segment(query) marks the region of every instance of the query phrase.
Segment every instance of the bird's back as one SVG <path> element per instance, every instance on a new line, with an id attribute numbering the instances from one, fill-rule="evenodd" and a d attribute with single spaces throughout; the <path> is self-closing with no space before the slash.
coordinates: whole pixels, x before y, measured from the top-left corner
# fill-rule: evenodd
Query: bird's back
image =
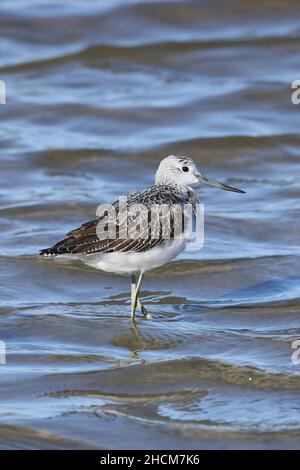
<path id="1" fill-rule="evenodd" d="M 144 252 L 156 246 L 163 245 L 165 239 L 166 227 L 169 227 L 169 238 L 173 239 L 178 232 L 176 225 L 178 221 L 178 212 L 182 212 L 182 224 L 179 230 L 184 230 L 185 220 L 183 209 L 188 205 L 194 210 L 198 201 L 197 195 L 193 190 L 169 185 L 154 185 L 142 191 L 132 193 L 127 196 L 116 201 L 106 209 L 104 213 L 68 233 L 66 237 L 50 248 L 41 250 L 40 255 L 45 256 L 52 256 L 70 254 L 87 254 L 121 252 Z M 136 225 L 140 226 L 138 230 Z"/>

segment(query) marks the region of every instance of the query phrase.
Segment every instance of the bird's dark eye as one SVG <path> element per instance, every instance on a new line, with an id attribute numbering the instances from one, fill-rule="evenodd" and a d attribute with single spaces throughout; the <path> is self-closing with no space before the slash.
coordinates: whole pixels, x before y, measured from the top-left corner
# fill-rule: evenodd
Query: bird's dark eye
<path id="1" fill-rule="evenodd" d="M 182 169 L 183 172 L 188 172 L 189 170 L 190 169 L 186 166 L 183 166 Z"/>

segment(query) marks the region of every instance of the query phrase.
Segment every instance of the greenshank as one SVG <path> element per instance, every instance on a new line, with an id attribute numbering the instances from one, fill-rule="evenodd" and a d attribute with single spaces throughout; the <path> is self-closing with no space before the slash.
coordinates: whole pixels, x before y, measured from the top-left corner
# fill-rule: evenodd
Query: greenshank
<path id="1" fill-rule="evenodd" d="M 40 250 L 40 255 L 48 257 L 57 256 L 64 256 L 76 258 L 95 268 L 108 272 L 131 275 L 131 316 L 134 321 L 136 308 L 146 315 L 147 311 L 140 300 L 140 292 L 143 275 L 148 271 L 163 265 L 177 256 L 185 249 L 187 240 L 187 231 L 186 227 L 193 223 L 199 201 L 196 190 L 199 185 L 204 184 L 228 191 L 244 193 L 243 191 L 207 178 L 200 173 L 192 159 L 187 157 L 170 155 L 162 160 L 155 175 L 155 184 L 152 186 L 119 199 L 109 206 L 100 207 L 95 219 L 86 223 L 68 233 L 65 238 L 50 248 Z M 191 211 L 186 210 L 187 206 L 191 207 Z"/>

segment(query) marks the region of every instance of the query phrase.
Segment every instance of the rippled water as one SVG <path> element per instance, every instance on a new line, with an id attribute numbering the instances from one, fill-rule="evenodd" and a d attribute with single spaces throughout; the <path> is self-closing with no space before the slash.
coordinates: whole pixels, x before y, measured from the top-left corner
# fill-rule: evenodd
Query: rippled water
<path id="1" fill-rule="evenodd" d="M 291 104 L 291 82 L 299 77 L 300 9 L 299 1 L 150 1 L 110 0 L 50 2 L 9 0 L 0 2 L 0 79 L 7 83 L 7 105 L 1 105 L 0 152 L 1 271 L 0 339 L 7 343 L 7 365 L 0 365 L 0 448 L 189 448 L 300 447 L 300 365 L 292 365 L 292 341 L 300 338 L 299 160 L 300 148 L 299 119 L 300 107 Z M 206 212 L 205 248 L 200 252 L 184 253 L 178 260 L 150 274 L 145 280 L 143 296 L 153 318 L 138 320 L 136 328 L 129 323 L 129 279 L 94 271 L 77 263 L 61 263 L 37 257 L 37 250 L 59 240 L 65 232 L 94 217 L 97 204 L 151 184 L 160 158 L 171 153 L 186 154 L 193 157 L 205 174 L 247 190 L 247 195 L 231 194 L 205 187 L 201 192 Z"/>

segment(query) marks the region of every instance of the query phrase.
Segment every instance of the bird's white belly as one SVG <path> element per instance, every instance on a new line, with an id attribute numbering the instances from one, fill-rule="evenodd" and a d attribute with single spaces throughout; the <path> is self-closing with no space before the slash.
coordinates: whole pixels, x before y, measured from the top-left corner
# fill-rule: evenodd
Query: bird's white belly
<path id="1" fill-rule="evenodd" d="M 183 239 L 166 241 L 164 245 L 156 247 L 144 252 L 121 252 L 103 253 L 87 255 L 81 255 L 80 258 L 84 263 L 100 270 L 122 274 L 131 274 L 139 272 L 145 272 L 165 264 L 181 253 L 185 247 L 185 240 Z"/>

